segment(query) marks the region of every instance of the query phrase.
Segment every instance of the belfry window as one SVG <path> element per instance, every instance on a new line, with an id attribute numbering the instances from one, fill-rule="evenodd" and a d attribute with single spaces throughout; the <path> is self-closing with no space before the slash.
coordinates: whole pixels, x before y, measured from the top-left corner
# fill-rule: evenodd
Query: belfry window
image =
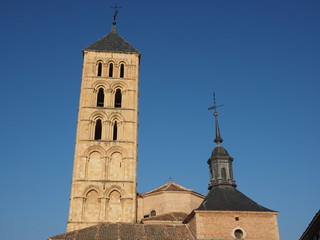
<path id="1" fill-rule="evenodd" d="M 117 137 L 118 133 L 117 121 L 115 121 L 113 127 L 113 141 L 117 140 L 117 139 L 118 135 Z"/>
<path id="2" fill-rule="evenodd" d="M 104 105 L 104 90 L 103 88 L 99 88 L 97 96 L 97 107 L 103 107 Z"/>
<path id="3" fill-rule="evenodd" d="M 99 119 L 98 119 L 95 124 L 95 127 L 94 140 L 101 140 L 102 132 L 102 121 Z"/>
<path id="4" fill-rule="evenodd" d="M 223 166 L 223 168 L 221 168 L 221 176 L 223 181 L 226 181 L 227 179 L 227 175 L 226 177 L 227 173 L 226 175 L 226 170 Z"/>
<path id="5" fill-rule="evenodd" d="M 102 64 L 100 61 L 98 64 L 97 72 L 97 76 L 101 76 L 102 74 Z"/>
<path id="6" fill-rule="evenodd" d="M 120 78 L 124 78 L 124 64 L 120 64 Z"/>
<path id="7" fill-rule="evenodd" d="M 109 66 L 109 71 L 108 75 L 109 77 L 113 77 L 113 63 L 110 63 Z"/>
<path id="8" fill-rule="evenodd" d="M 117 89 L 115 95 L 115 100 L 114 107 L 117 108 L 121 108 L 122 102 L 122 94 L 120 89 Z"/>

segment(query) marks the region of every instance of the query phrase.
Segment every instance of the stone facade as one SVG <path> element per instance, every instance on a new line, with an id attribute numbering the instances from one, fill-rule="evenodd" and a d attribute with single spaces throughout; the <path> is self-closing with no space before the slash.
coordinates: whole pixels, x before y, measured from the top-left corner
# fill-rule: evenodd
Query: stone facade
<path id="1" fill-rule="evenodd" d="M 279 236 L 277 218 L 277 212 L 264 212 L 242 211 L 195 211 L 191 213 L 185 221 L 190 227 L 196 239 L 219 239 L 223 240 L 234 239 L 262 239 L 279 240 Z"/>
<path id="2" fill-rule="evenodd" d="M 104 222 L 127 222 L 134 223 L 136 219 L 136 187 L 137 147 L 138 105 L 138 93 L 139 53 L 84 50 L 83 70 L 81 87 L 74 161 L 69 217 L 67 231 L 70 231 Z"/>
<path id="3" fill-rule="evenodd" d="M 156 216 L 167 213 L 176 212 L 182 212 L 188 214 L 199 206 L 205 197 L 204 195 L 195 192 L 182 186 L 172 182 L 170 182 L 162 186 L 147 193 L 142 194 L 138 194 L 138 206 L 137 219 L 139 223 L 143 218 L 148 217 Z"/>
<path id="4" fill-rule="evenodd" d="M 137 194 L 137 149 L 139 69 L 140 53 L 116 33 L 114 26 L 112 32 L 92 44 L 83 51 L 83 67 L 76 139 L 69 217 L 67 228 L 67 233 L 50 238 L 59 240 L 68 239 L 72 240 L 99 239 L 144 239 L 148 240 L 157 239 L 210 239 L 223 240 L 234 239 L 279 240 L 277 217 L 278 212 L 262 207 L 237 190 L 233 174 L 232 163 L 233 159 L 221 145 L 222 141 L 217 119 L 218 113 L 214 113 L 216 125 L 216 136 L 214 140 L 217 144 L 208 161 L 210 172 L 209 192 L 207 196 L 202 195 L 175 183 L 171 182 L 147 193 Z M 214 99 L 214 106 L 209 109 L 217 109 Z"/>

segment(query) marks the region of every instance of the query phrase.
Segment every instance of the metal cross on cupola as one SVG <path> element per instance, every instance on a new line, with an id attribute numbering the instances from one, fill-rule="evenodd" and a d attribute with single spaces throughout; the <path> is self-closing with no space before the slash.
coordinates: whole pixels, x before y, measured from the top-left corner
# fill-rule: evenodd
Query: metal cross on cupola
<path id="1" fill-rule="evenodd" d="M 214 114 L 213 114 L 215 118 L 216 138 L 215 136 L 214 142 L 216 142 L 218 146 L 219 145 L 223 142 L 223 140 L 220 135 L 220 131 L 218 121 L 218 117 L 217 119 L 218 115 L 217 108 L 222 106 L 224 105 L 217 105 L 216 102 L 215 92 L 213 92 L 213 100 L 214 104 L 213 106 L 208 108 L 208 110 L 214 110 Z"/>
<path id="2" fill-rule="evenodd" d="M 114 12 L 112 24 L 115 25 L 116 25 L 116 18 L 118 13 L 118 9 L 122 7 L 120 6 L 118 6 L 116 2 L 115 5 L 110 7 L 111 8 L 115 9 L 114 10 Z"/>
<path id="3" fill-rule="evenodd" d="M 213 106 L 208 108 L 208 110 L 213 110 L 214 108 L 215 112 L 214 110 L 214 116 L 218 116 L 218 114 L 216 110 L 219 106 L 220 107 L 224 105 L 216 105 L 216 101 L 215 92 L 213 92 L 213 99 L 214 105 Z"/>

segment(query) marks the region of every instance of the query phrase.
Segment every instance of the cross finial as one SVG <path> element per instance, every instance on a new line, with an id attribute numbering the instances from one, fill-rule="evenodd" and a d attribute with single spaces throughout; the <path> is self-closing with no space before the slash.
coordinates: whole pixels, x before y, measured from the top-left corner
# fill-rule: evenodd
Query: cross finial
<path id="1" fill-rule="evenodd" d="M 172 183 L 173 182 L 173 178 L 171 177 L 169 177 L 169 182 Z"/>
<path id="2" fill-rule="evenodd" d="M 223 142 L 223 140 L 220 135 L 220 131 L 218 121 L 218 117 L 217 119 L 218 115 L 217 108 L 222 106 L 224 105 L 216 105 L 215 91 L 214 93 L 213 91 L 213 100 L 214 104 L 213 106 L 208 108 L 208 110 L 213 110 L 214 108 L 214 114 L 213 114 L 215 118 L 216 138 L 215 136 L 214 142 L 216 142 L 218 146 L 219 145 Z"/>
<path id="3" fill-rule="evenodd" d="M 217 117 L 218 116 L 217 109 L 219 107 L 224 106 L 222 105 L 216 105 L 216 101 L 215 92 L 213 92 L 213 99 L 214 105 L 213 106 L 208 108 L 208 110 L 213 110 L 214 108 L 214 116 Z"/>
<path id="4" fill-rule="evenodd" d="M 110 7 L 110 8 L 114 8 L 114 12 L 112 24 L 115 25 L 116 25 L 116 18 L 118 13 L 118 9 L 122 7 L 120 6 L 118 6 L 116 2 L 115 5 Z"/>

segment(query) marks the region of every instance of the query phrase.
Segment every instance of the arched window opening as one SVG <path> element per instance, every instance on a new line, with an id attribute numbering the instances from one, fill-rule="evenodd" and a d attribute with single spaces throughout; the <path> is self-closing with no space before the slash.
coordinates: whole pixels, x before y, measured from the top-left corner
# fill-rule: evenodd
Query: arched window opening
<path id="1" fill-rule="evenodd" d="M 114 107 L 119 108 L 121 108 L 122 100 L 122 94 L 120 89 L 117 89 L 115 95 L 115 102 Z"/>
<path id="2" fill-rule="evenodd" d="M 109 180 L 121 180 L 125 179 L 124 168 L 122 167 L 123 163 L 123 158 L 122 154 L 118 152 L 113 152 L 115 153 L 111 154 L 109 161 L 108 174 Z"/>
<path id="3" fill-rule="evenodd" d="M 120 78 L 124 78 L 124 64 L 120 64 Z"/>
<path id="4" fill-rule="evenodd" d="M 97 99 L 97 107 L 103 107 L 104 105 L 104 90 L 105 89 L 101 88 L 98 90 Z"/>
<path id="5" fill-rule="evenodd" d="M 86 196 L 86 199 L 84 209 L 84 219 L 87 221 L 97 221 L 99 218 L 100 211 L 99 194 L 95 190 L 91 190 Z"/>
<path id="6" fill-rule="evenodd" d="M 102 122 L 99 118 L 96 122 L 95 127 L 95 131 L 94 140 L 101 140 L 102 132 Z"/>
<path id="7" fill-rule="evenodd" d="M 226 170 L 223 166 L 223 168 L 221 168 L 221 176 L 223 181 L 226 181 L 227 175 L 226 177 L 227 173 L 226 175 Z"/>
<path id="8" fill-rule="evenodd" d="M 113 63 L 110 63 L 109 66 L 109 72 L 108 76 L 111 77 L 113 77 Z"/>
<path id="9" fill-rule="evenodd" d="M 98 63 L 97 76 L 101 76 L 102 74 L 102 63 L 100 62 Z"/>
<path id="10" fill-rule="evenodd" d="M 97 180 L 101 179 L 102 175 L 103 163 L 101 159 L 101 155 L 100 153 L 95 151 L 96 152 L 92 152 L 87 159 L 87 179 L 90 180 Z"/>
<path id="11" fill-rule="evenodd" d="M 153 209 L 150 213 L 151 218 L 152 216 L 156 216 L 156 211 L 154 210 Z"/>
<path id="12" fill-rule="evenodd" d="M 115 121 L 113 127 L 113 139 L 114 141 L 117 140 L 117 139 L 118 135 L 117 137 L 118 133 L 117 121 Z"/>
<path id="13" fill-rule="evenodd" d="M 117 191 L 115 190 L 111 192 L 109 196 L 109 205 L 107 214 L 108 216 L 108 221 L 115 223 L 116 222 L 121 222 L 122 220 L 122 209 L 121 198 L 121 194 Z"/>

